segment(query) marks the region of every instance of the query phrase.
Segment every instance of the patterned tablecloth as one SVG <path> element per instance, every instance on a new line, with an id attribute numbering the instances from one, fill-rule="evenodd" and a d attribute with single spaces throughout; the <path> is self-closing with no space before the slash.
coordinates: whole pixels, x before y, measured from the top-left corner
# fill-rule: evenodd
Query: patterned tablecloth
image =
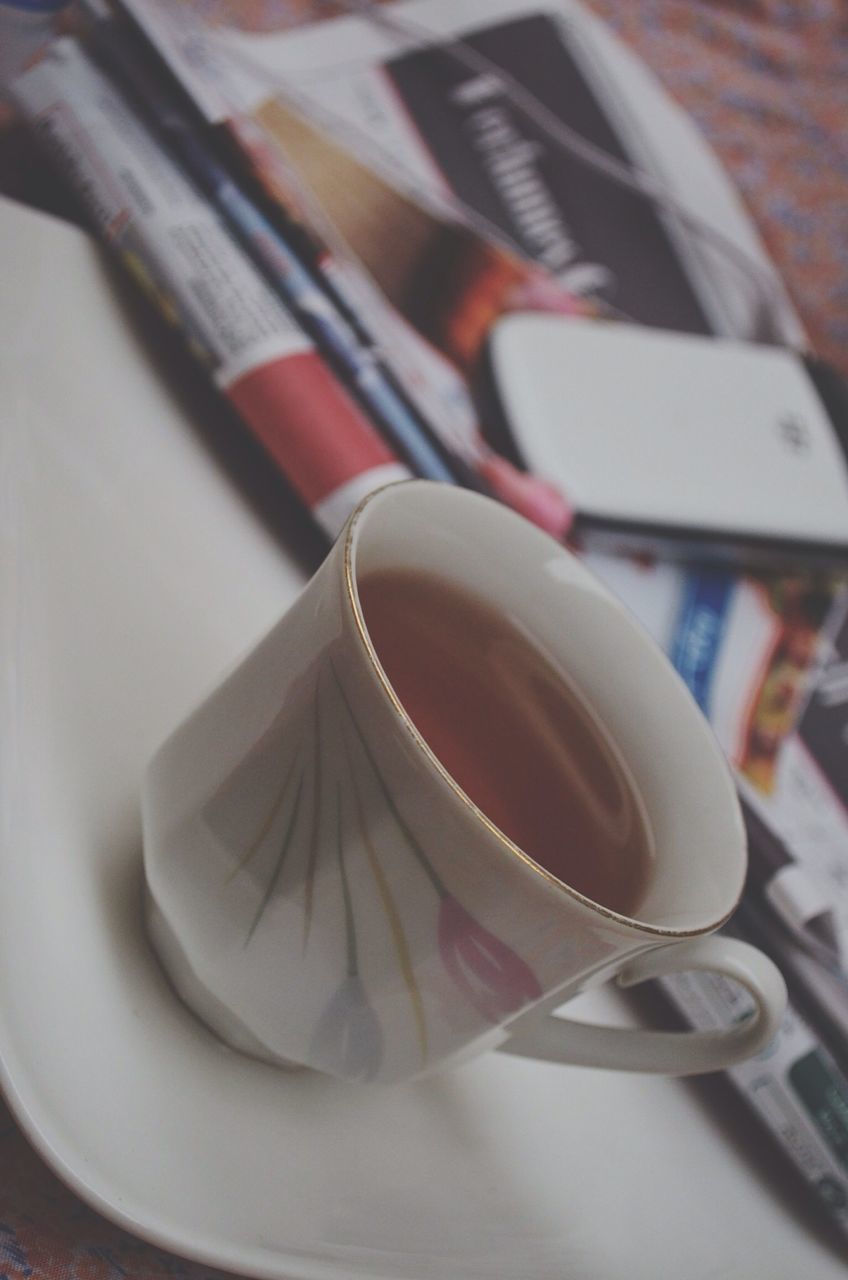
<path id="1" fill-rule="evenodd" d="M 787 284 L 818 351 L 835 362 L 848 377 L 848 113 L 848 6 L 841 0 L 665 0 L 592 0 L 592 5 L 650 65 L 673 96 L 693 115 L 738 185 Z M 107 1280 L 162 1277 L 208 1278 L 221 1274 L 156 1250 L 102 1219 L 68 1191 L 33 1152 L 0 1101 L 0 1280 Z"/>
<path id="2" fill-rule="evenodd" d="M 751 212 L 770 254 L 781 272 L 818 354 L 834 362 L 848 378 L 848 5 L 842 0 L 677 0 L 590 0 L 591 5 L 657 74 L 667 91 L 690 113 L 726 167 Z"/>

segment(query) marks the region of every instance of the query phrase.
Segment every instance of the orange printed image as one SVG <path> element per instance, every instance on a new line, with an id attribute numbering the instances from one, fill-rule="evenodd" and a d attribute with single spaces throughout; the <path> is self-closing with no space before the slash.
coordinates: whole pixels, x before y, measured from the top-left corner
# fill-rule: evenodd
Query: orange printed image
<path id="1" fill-rule="evenodd" d="M 837 586 L 826 581 L 816 584 L 807 579 L 779 579 L 774 585 L 763 584 L 763 592 L 779 623 L 777 635 L 750 703 L 746 720 L 741 757 L 736 762 L 737 768 L 761 791 L 769 795 L 775 788 L 778 755 L 782 744 L 794 729 L 810 688 L 811 680 L 819 659 L 822 627 L 835 597 Z"/>
<path id="2" fill-rule="evenodd" d="M 550 274 L 460 223 L 440 218 L 399 191 L 321 130 L 276 99 L 261 107 L 255 120 L 278 145 L 285 160 L 328 217 L 350 256 L 363 266 L 388 301 L 421 336 L 450 359 L 468 378 L 474 375 L 488 333 L 499 316 L 514 310 L 542 310 L 569 314 L 586 311 L 586 305 L 561 287 Z"/>

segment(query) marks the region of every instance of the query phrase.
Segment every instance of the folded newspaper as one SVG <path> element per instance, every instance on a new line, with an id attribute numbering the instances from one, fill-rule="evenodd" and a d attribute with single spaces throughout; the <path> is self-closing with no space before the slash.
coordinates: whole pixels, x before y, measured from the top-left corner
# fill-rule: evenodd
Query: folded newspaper
<path id="1" fill-rule="evenodd" d="M 769 334 L 788 345 L 800 341 L 800 326 L 722 172 L 690 126 L 597 20 L 575 3 L 537 4 L 524 0 L 468 0 L 460 9 L 441 0 L 393 6 L 397 27 L 345 17 L 259 33 L 238 29 L 239 5 L 227 6 L 233 25 L 204 26 L 200 8 L 157 0 L 123 0 L 205 121 L 224 134 L 236 177 L 256 185 L 299 231 L 327 292 L 376 335 L 394 376 L 455 453 L 479 468 L 493 443 L 509 448 L 485 416 L 486 337 L 499 315 L 529 309 L 630 318 L 668 328 L 746 338 L 761 334 L 763 302 L 722 245 L 694 231 L 683 202 L 713 220 L 769 280 Z M 848 1232 L 848 951 L 848 835 L 848 632 L 845 585 L 839 578 L 750 577 L 591 555 L 587 559 L 668 652 L 710 721 L 757 812 L 780 838 L 797 873 L 780 881 L 795 918 L 750 886 L 733 927 L 769 949 L 788 974 L 793 1002 L 770 1050 L 728 1076 L 844 1230 Z M 16 83 L 13 95 L 99 230 L 161 308 L 331 536 L 363 491 L 406 471 L 343 385 L 328 377 L 321 355 L 208 207 L 135 102 L 74 45 L 66 43 Z M 620 164 L 639 163 L 679 194 L 661 211 L 621 185 L 611 187 L 567 148 L 551 146 L 550 118 L 576 130 Z M 664 983 L 664 992 L 683 1019 L 705 1028 L 746 1016 L 746 998 L 722 979 L 691 974 Z M 807 902 L 831 903 L 834 931 L 827 948 L 810 944 Z M 304 432 L 320 420 L 344 424 L 324 437 L 299 471 Z M 445 57 L 418 28 L 424 16 L 440 38 L 462 35 L 462 58 Z M 523 109 L 521 91 L 530 90 L 544 114 Z"/>
<path id="2" fill-rule="evenodd" d="M 784 971 L 791 999 L 779 1035 L 765 1053 L 728 1071 L 729 1081 L 770 1132 L 844 1231 L 848 1231 L 848 802 L 848 601 L 843 584 L 787 579 L 759 580 L 590 556 L 589 563 L 635 613 L 671 657 L 710 720 L 746 795 L 782 838 L 816 905 L 826 902 L 836 926 L 833 953 L 826 954 L 780 914 L 750 879 L 742 902 L 730 930 L 763 947 Z M 701 1029 L 725 1026 L 748 1014 L 753 1006 L 741 990 L 720 977 L 692 973 L 661 980 L 663 991 L 683 1020 Z M 752 871 L 759 852 L 754 839 L 750 848 Z"/>

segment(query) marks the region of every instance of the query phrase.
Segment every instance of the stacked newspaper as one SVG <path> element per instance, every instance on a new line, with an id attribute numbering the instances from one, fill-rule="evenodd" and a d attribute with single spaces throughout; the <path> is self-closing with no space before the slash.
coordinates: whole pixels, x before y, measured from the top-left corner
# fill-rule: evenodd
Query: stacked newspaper
<path id="1" fill-rule="evenodd" d="M 791 345 L 801 340 L 800 326 L 721 172 L 645 76 L 578 3 L 538 4 L 528 0 L 469 0 L 461 9 L 438 0 L 374 11 L 368 0 L 348 0 L 354 15 L 291 27 L 286 14 L 261 33 L 239 28 L 239 5 L 228 6 L 229 25 L 204 26 L 202 6 L 125 0 L 117 11 L 96 7 L 82 40 L 60 39 L 13 87 L 13 99 L 99 233 L 205 369 L 330 538 L 365 492 L 412 473 L 474 486 L 511 504 L 557 536 L 566 536 L 571 515 L 566 497 L 523 470 L 518 451 L 493 409 L 486 377 L 486 339 L 501 316 L 516 310 L 613 317 L 694 333 L 758 338 L 767 302 L 769 338 Z M 732 929 L 768 949 L 786 973 L 793 998 L 780 1033 L 768 1051 L 731 1071 L 728 1078 L 848 1234 L 848 633 L 846 587 L 841 578 L 777 573 L 764 576 L 592 555 L 586 558 L 664 647 L 708 717 L 738 777 L 749 828 L 752 875 Z M 664 981 L 663 990 L 681 1018 L 710 1028 L 747 1016 L 746 997 L 722 978 L 691 974 Z M 732 226 L 731 238 L 757 269 L 746 274 L 717 237 L 698 236 L 682 195 L 705 216 Z M 662 207 L 621 178 L 630 168 L 665 183 L 670 196 Z"/>

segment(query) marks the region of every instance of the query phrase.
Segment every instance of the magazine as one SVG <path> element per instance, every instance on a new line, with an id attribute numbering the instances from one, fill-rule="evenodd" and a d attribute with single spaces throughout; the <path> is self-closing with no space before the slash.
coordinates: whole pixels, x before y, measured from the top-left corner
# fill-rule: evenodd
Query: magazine
<path id="1" fill-rule="evenodd" d="M 259 34 L 230 25 L 199 28 L 191 7 L 128 0 L 124 5 L 155 45 L 206 120 L 231 132 L 254 174 L 274 198 L 309 226 L 338 283 L 377 336 L 384 353 L 425 410 L 458 447 L 473 455 L 475 432 L 521 462 L 521 441 L 508 435 L 488 384 L 487 339 L 499 317 L 514 311 L 611 316 L 688 332 L 757 338 L 767 309 L 771 339 L 797 346 L 803 339 L 800 324 L 737 197 L 699 135 L 593 16 L 577 2 L 542 5 L 528 0 L 471 0 L 459 9 L 440 0 L 391 6 L 391 30 L 354 16 Z M 625 176 L 637 171 L 666 198 L 659 204 L 610 179 L 525 115 L 511 93 L 530 86 L 544 124 L 563 122 L 607 161 L 612 156 Z M 427 44 L 426 35 L 462 40 L 459 56 Z"/>

